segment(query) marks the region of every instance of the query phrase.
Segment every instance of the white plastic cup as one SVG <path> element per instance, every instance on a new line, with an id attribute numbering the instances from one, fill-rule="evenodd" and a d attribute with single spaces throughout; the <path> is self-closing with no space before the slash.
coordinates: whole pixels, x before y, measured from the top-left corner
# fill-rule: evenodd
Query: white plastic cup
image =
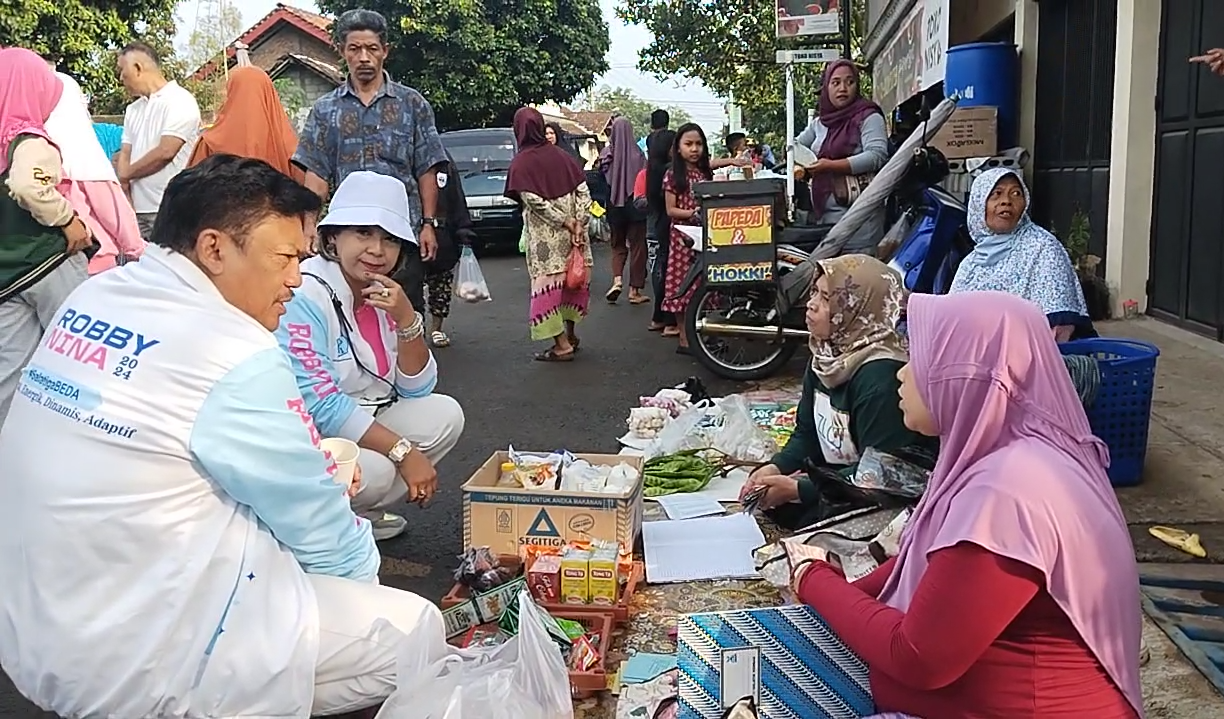
<path id="1" fill-rule="evenodd" d="M 321 441 L 320 446 L 324 453 L 336 463 L 336 470 L 333 479 L 336 483 L 346 488 L 350 487 L 354 479 L 358 460 L 361 451 L 357 444 L 349 440 L 341 438 L 326 438 Z"/>

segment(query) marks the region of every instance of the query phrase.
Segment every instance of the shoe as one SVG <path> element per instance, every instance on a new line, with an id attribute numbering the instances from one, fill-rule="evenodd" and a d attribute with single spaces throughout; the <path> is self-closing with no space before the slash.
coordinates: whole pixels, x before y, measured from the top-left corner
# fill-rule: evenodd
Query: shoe
<path id="1" fill-rule="evenodd" d="M 395 514 L 383 512 L 376 512 L 365 516 L 372 524 L 373 535 L 376 541 L 384 541 L 398 536 L 405 531 L 407 523 L 405 518 Z"/>

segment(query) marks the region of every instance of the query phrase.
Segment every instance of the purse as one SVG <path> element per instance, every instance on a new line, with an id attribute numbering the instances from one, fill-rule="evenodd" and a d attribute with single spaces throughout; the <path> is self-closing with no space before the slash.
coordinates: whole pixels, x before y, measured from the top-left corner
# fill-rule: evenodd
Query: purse
<path id="1" fill-rule="evenodd" d="M 834 177 L 832 182 L 834 199 L 842 207 L 850 207 L 866 188 L 870 182 L 875 177 L 875 173 L 868 173 L 852 177 L 851 175 Z"/>

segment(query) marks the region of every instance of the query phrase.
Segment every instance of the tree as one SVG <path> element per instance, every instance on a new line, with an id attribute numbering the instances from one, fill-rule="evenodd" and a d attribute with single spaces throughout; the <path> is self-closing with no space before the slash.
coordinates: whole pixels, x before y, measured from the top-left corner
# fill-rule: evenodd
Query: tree
<path id="1" fill-rule="evenodd" d="M 188 73 L 193 73 L 211 60 L 219 60 L 224 50 L 242 34 L 244 27 L 241 12 L 236 5 L 222 2 L 217 10 L 206 15 L 188 16 L 180 14 L 178 21 L 182 26 L 192 28 L 185 43 L 178 49 L 178 55 Z M 201 9 L 206 5 L 201 1 Z"/>
<path id="2" fill-rule="evenodd" d="M 723 0 L 719 3 L 697 2 L 693 0 L 626 0 L 616 8 L 616 15 L 625 22 L 646 26 L 654 40 L 641 53 L 639 67 L 660 77 L 678 74 L 700 80 L 716 94 L 731 98 L 744 109 L 745 124 L 758 138 L 778 142 L 785 128 L 785 83 L 783 67 L 775 63 L 775 50 L 811 47 L 812 42 L 793 39 L 777 39 L 775 35 L 775 2 L 771 0 Z M 795 64 L 797 123 L 802 124 L 806 116 L 802 108 L 814 106 L 819 96 L 821 66 L 814 64 Z M 859 41 L 866 26 L 866 0 L 859 0 L 852 5 L 851 44 L 854 56 L 860 57 Z M 864 90 L 869 92 L 869 82 L 864 82 Z"/>
<path id="3" fill-rule="evenodd" d="M 172 59 L 171 39 L 175 33 L 174 14 L 175 0 L 0 0 L 0 38 L 19 39 L 22 45 L 40 53 L 53 55 L 58 59 L 60 69 L 75 77 L 92 100 L 93 112 L 100 114 L 121 113 L 127 100 L 118 81 L 114 53 L 129 41 L 142 40 Z M 171 62 L 169 70 L 176 70 Z"/>
<path id="4" fill-rule="evenodd" d="M 386 66 L 395 78 L 419 90 L 432 104 L 440 130 L 498 124 L 509 125 L 515 110 L 524 105 L 551 101 L 566 103 L 591 86 L 595 78 L 607 70 L 606 56 L 611 42 L 598 0 L 319 0 L 320 10 L 336 15 L 358 6 L 377 11 L 389 19 L 392 48 Z"/>
<path id="5" fill-rule="evenodd" d="M 295 119 L 300 111 L 306 104 L 306 94 L 300 85 L 291 78 L 283 77 L 273 82 L 281 103 L 291 120 Z"/>
<path id="6" fill-rule="evenodd" d="M 183 84 L 196 98 L 203 116 L 207 119 L 217 111 L 224 99 L 226 78 L 223 64 L 226 50 L 241 34 L 244 28 L 241 11 L 235 6 L 223 1 L 215 11 L 193 17 L 181 16 L 178 22 L 192 28 L 184 45 L 179 49 L 178 56 L 187 76 Z M 201 80 L 191 76 L 211 61 L 216 61 L 216 71 Z M 201 2 L 197 7 L 203 9 L 212 5 Z"/>
<path id="7" fill-rule="evenodd" d="M 632 90 L 622 87 L 610 87 L 605 85 L 589 95 L 582 104 L 582 108 L 586 110 L 611 113 L 628 118 L 632 122 L 636 137 L 643 137 L 650 132 L 650 115 L 658 106 L 640 98 Z M 685 110 L 676 106 L 665 107 L 669 114 L 672 126 L 675 127 L 690 121 L 691 117 Z"/>

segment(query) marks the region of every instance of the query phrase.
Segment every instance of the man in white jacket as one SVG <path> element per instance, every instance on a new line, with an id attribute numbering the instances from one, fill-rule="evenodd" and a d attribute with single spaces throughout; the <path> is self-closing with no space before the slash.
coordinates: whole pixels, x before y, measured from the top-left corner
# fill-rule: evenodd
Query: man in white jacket
<path id="1" fill-rule="evenodd" d="M 0 663 L 21 692 L 43 708 L 67 717 L 299 717 L 354 711 L 385 700 L 397 681 L 447 654 L 440 610 L 416 595 L 376 585 L 380 560 L 368 522 L 353 514 L 295 384 L 293 374 L 272 333 L 294 288 L 300 286 L 299 259 L 308 249 L 302 221 L 320 208 L 317 196 L 261 161 L 218 155 L 176 177 L 168 185 L 150 245 L 142 261 L 100 275 L 71 293 L 26 369 L 0 438 L 5 481 L 0 482 Z"/>

